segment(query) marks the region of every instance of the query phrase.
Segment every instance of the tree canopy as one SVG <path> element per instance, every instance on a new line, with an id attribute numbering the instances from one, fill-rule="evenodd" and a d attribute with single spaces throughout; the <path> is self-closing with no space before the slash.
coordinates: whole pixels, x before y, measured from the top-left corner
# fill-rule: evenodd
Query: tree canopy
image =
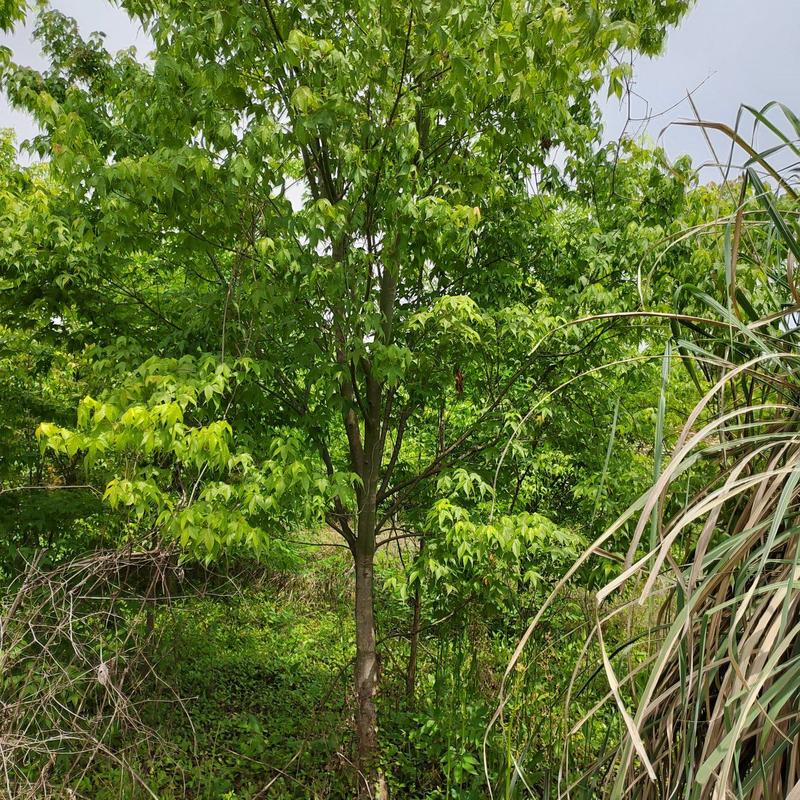
<path id="1" fill-rule="evenodd" d="M 353 620 L 354 779 L 359 797 L 385 797 L 393 780 L 377 725 L 381 706 L 382 622 L 404 618 L 406 713 L 416 713 L 420 634 L 447 621 L 457 633 L 436 643 L 479 685 L 477 650 L 492 650 L 495 667 L 587 545 L 659 475 L 676 429 L 720 364 L 698 354 L 708 308 L 727 321 L 769 301 L 771 288 L 756 256 L 764 234 L 715 224 L 736 215 L 754 185 L 698 186 L 690 162 L 629 141 L 603 145 L 597 93 L 623 93 L 630 53 L 655 54 L 690 5 L 683 0 L 440 2 L 230 0 L 121 0 L 120 7 L 145 27 L 154 48 L 145 60 L 131 50 L 110 54 L 100 34 L 82 35 L 73 19 L 44 8 L 34 32 L 49 64 L 40 72 L 2 58 L 2 86 L 14 106 L 31 114 L 41 130 L 28 146 L 44 163 L 21 166 L 9 134 L 0 146 L 0 364 L 4 385 L 0 503 L 12 546 L 3 569 L 9 579 L 46 545 L 54 565 L 92 546 L 138 554 L 168 551 L 167 570 L 208 569 L 233 561 L 298 568 L 310 537 L 346 553 Z M 600 562 L 579 567 L 580 590 L 590 593 L 619 574 L 645 542 L 622 527 L 603 543 Z M 462 784 L 476 769 L 480 735 L 458 730 L 461 761 L 449 738 L 442 756 Z M 494 745 L 484 767 L 511 800 L 523 779 L 511 751 Z M 521 758 L 544 737 L 525 702 L 512 708 L 525 731 Z M 599 702 L 606 740 L 615 724 L 594 684 L 583 697 L 586 715 Z M 0 2 L 0 29 L 25 18 L 21 3 Z M 534 671 L 519 678 L 532 692 L 552 691 Z M 472 651 L 469 635 L 480 622 L 492 629 Z M 446 728 L 442 721 L 413 729 L 421 739 Z M 497 690 L 509 676 L 501 671 L 485 682 Z M 587 733 L 586 760 L 602 749 Z M 491 716 L 485 704 L 474 713 L 484 726 Z M 158 625 L 150 604 L 143 629 Z"/>

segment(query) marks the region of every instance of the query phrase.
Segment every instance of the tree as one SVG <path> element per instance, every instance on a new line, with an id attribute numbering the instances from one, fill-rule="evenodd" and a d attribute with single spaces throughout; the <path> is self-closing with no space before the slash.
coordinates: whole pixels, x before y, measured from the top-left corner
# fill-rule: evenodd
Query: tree
<path id="1" fill-rule="evenodd" d="M 14 24 L 24 18 L 25 10 L 25 5 L 23 0 L 4 0 L 0 5 L 0 30 L 7 31 L 11 30 Z"/>
<path id="2" fill-rule="evenodd" d="M 64 189 L 53 211 L 81 244 L 64 257 L 49 248 L 32 277 L 12 266 L 12 279 L 20 289 L 58 274 L 62 290 L 52 309 L 68 305 L 94 324 L 110 392 L 81 406 L 78 432 L 45 426 L 42 437 L 54 450 L 85 452 L 94 466 L 118 473 L 105 492 L 111 502 L 130 508 L 155 531 L 214 552 L 234 540 L 263 548 L 265 527 L 321 517 L 346 541 L 355 565 L 356 717 L 361 796 L 381 796 L 376 699 L 379 676 L 374 617 L 374 557 L 382 535 L 429 493 L 443 470 L 495 448 L 519 413 L 518 378 L 548 377 L 552 359 L 529 364 L 530 342 L 556 323 L 532 266 L 518 259 L 519 220 L 535 218 L 534 179 L 542 192 L 555 180 L 550 148 L 587 152 L 597 132 L 592 96 L 609 76 L 614 87 L 626 71 L 611 60 L 617 49 L 658 50 L 666 23 L 676 22 L 688 3 L 617 0 L 605 6 L 548 2 L 328 2 L 124 0 L 123 7 L 146 25 L 155 43 L 152 66 L 142 65 L 128 52 L 111 59 L 98 36 L 82 41 L 73 23 L 52 11 L 41 16 L 38 35 L 52 64 L 45 74 L 10 66 L 3 82 L 14 103 L 32 112 L 45 132 L 34 142 Z"/>

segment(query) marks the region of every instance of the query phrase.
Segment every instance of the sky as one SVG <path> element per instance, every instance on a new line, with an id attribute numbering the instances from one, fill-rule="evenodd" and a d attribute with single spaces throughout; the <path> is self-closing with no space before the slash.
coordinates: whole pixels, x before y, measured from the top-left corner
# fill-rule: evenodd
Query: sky
<path id="1" fill-rule="evenodd" d="M 697 167 L 714 161 L 700 129 L 675 125 L 676 121 L 694 118 L 686 96 L 689 91 L 702 118 L 733 124 L 741 103 L 760 107 L 772 100 L 779 100 L 800 114 L 800 0 L 699 0 L 680 26 L 670 32 L 664 54 L 654 59 L 639 58 L 635 63 L 632 92 L 621 104 L 615 99 L 600 98 L 606 126 L 606 138 L 612 140 L 624 133 L 660 142 L 672 159 L 688 152 Z M 134 45 L 142 56 L 148 52 L 150 42 L 141 28 L 106 0 L 51 0 L 51 5 L 76 19 L 83 34 L 99 29 L 106 33 L 106 45 L 112 52 Z M 0 45 L 11 47 L 16 61 L 36 67 L 43 63 L 34 44 L 30 40 L 31 26 L 19 27 L 11 35 L 0 34 Z M 30 120 L 10 109 L 4 99 L 0 98 L 0 127 L 14 127 L 21 141 L 36 132 Z M 727 159 L 727 150 L 720 135 L 712 137 L 718 154 Z M 713 179 L 717 168 L 704 167 L 704 177 Z M 747 139 L 751 139 L 752 125 L 740 128 Z"/>
<path id="2" fill-rule="evenodd" d="M 639 120 L 648 115 L 652 117 L 646 128 L 647 136 L 663 145 L 671 159 L 689 153 L 696 167 L 713 160 L 702 131 L 697 128 L 675 125 L 677 121 L 695 119 L 686 95 L 690 91 L 700 116 L 706 120 L 734 125 L 740 104 L 761 108 L 770 101 L 779 100 L 800 116 L 800 0 L 698 0 L 693 9 L 669 35 L 664 53 L 656 59 L 640 58 L 634 65 L 634 93 L 630 96 L 631 116 Z M 621 107 L 615 98 L 603 104 L 607 136 L 613 140 L 625 130 L 628 113 L 627 102 Z M 727 153 L 722 134 L 711 135 L 717 154 Z M 751 123 L 741 125 L 740 132 L 749 141 L 753 132 Z M 632 120 L 627 126 L 627 133 L 635 133 L 644 123 Z"/>

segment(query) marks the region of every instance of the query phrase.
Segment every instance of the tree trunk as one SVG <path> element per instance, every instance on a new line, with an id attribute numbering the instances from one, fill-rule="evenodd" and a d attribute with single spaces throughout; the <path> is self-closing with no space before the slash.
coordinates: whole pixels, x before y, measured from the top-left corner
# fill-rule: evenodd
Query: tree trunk
<path id="1" fill-rule="evenodd" d="M 379 681 L 379 665 L 377 657 L 374 612 L 374 562 L 378 522 L 378 498 L 383 458 L 389 421 L 383 383 L 374 375 L 370 358 L 360 358 L 357 365 L 363 376 L 364 398 L 359 404 L 355 384 L 346 380 L 342 387 L 342 394 L 347 404 L 344 408 L 344 422 L 353 470 L 361 481 L 355 487 L 357 504 L 355 537 L 350 537 L 355 563 L 356 582 L 355 601 L 356 642 L 356 661 L 355 668 L 358 793 L 359 800 L 387 800 L 388 792 L 379 761 L 377 708 L 376 703 Z M 397 276 L 394 265 L 385 262 L 380 279 L 379 304 L 382 320 L 375 333 L 377 339 L 388 345 L 392 342 L 392 322 L 397 289 Z M 354 398 L 363 411 L 363 439 L 353 403 Z M 336 357 L 341 361 L 347 348 L 341 347 L 342 355 Z"/>
<path id="2" fill-rule="evenodd" d="M 410 649 L 406 673 L 406 695 L 407 705 L 409 709 L 413 709 L 414 705 L 418 646 L 420 622 L 421 598 L 421 588 L 419 582 L 416 587 L 413 603 L 413 616 L 410 634 Z"/>
<path id="3" fill-rule="evenodd" d="M 412 603 L 413 615 L 410 633 L 410 649 L 406 672 L 406 697 L 408 709 L 413 709 L 414 705 L 418 654 L 418 648 L 421 614 L 421 579 L 418 578 Z M 424 548 L 424 540 L 421 540 L 417 560 L 421 559 Z"/>
<path id="4" fill-rule="evenodd" d="M 355 683 L 357 701 L 356 716 L 358 787 L 359 800 L 385 800 L 388 796 L 385 783 L 378 761 L 378 726 L 376 701 L 379 677 L 374 618 L 374 547 L 357 550 L 355 557 L 355 606 L 356 640 Z"/>

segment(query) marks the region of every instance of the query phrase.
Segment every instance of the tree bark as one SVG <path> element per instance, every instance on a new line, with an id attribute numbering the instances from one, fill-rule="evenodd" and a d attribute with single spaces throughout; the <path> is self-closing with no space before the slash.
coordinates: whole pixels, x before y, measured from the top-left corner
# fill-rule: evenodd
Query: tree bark
<path id="1" fill-rule="evenodd" d="M 406 695 L 407 705 L 409 709 L 413 709 L 415 700 L 415 689 L 417 668 L 418 648 L 420 624 L 421 608 L 421 582 L 418 580 L 415 590 L 413 605 L 413 615 L 410 633 L 410 649 L 406 673 Z"/>
<path id="2" fill-rule="evenodd" d="M 355 582 L 356 663 L 355 667 L 358 800 L 388 800 L 388 791 L 379 761 L 377 699 L 379 684 L 379 663 L 377 659 L 374 609 L 374 566 L 378 521 L 378 495 L 388 422 L 384 420 L 386 397 L 383 383 L 374 375 L 369 357 L 362 357 L 356 365 L 363 376 L 363 401 L 359 402 L 355 381 L 347 382 L 342 386 L 343 398 L 350 403 L 345 409 L 344 422 L 348 440 L 352 470 L 361 480 L 354 486 L 357 501 L 356 534 L 351 544 L 355 565 Z M 396 276 L 391 264 L 385 263 L 380 279 L 379 302 L 382 318 L 380 328 L 374 333 L 387 344 L 392 341 L 392 321 L 397 288 Z M 352 403 L 354 399 L 363 412 L 363 438 Z"/>
<path id="3" fill-rule="evenodd" d="M 413 709 L 415 700 L 415 689 L 417 669 L 419 636 L 421 617 L 421 578 L 417 578 L 412 606 L 413 614 L 410 632 L 410 649 L 406 672 L 406 697 L 408 709 Z M 421 539 L 416 561 L 421 561 L 424 550 L 424 539 Z"/>
<path id="4" fill-rule="evenodd" d="M 360 800 L 385 800 L 388 796 L 384 778 L 380 769 L 378 745 L 378 723 L 376 702 L 379 680 L 379 667 L 377 655 L 374 616 L 374 549 L 365 548 L 355 554 L 355 608 L 356 642 L 355 682 L 357 698 L 356 720 L 358 782 L 358 796 Z"/>

